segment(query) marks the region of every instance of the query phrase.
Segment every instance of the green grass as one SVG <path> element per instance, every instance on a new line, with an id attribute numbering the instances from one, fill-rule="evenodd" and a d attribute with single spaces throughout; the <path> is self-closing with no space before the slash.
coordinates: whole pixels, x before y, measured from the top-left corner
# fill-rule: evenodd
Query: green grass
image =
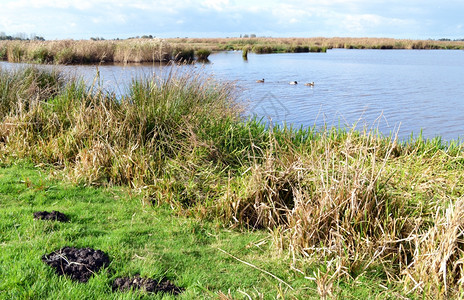
<path id="1" fill-rule="evenodd" d="M 54 179 L 49 170 L 38 169 L 29 164 L 23 164 L 0 167 L 0 299 L 247 299 L 247 294 L 253 298 L 274 299 L 282 296 L 286 299 L 318 299 L 316 281 L 304 277 L 331 274 L 325 264 L 309 264 L 301 259 L 293 261 L 284 253 L 277 252 L 270 235 L 265 232 L 228 230 L 216 223 L 190 218 L 176 214 L 167 206 L 153 206 L 145 202 L 143 197 L 126 188 L 101 188 L 77 186 Z M 110 256 L 110 266 L 98 272 L 86 283 L 75 282 L 66 277 L 59 276 L 47 265 L 41 261 L 41 256 L 66 246 L 89 247 L 102 250 Z M 177 297 L 166 294 L 147 293 L 142 291 L 121 292 L 112 290 L 112 284 L 115 278 L 137 275 L 158 280 L 166 278 L 186 290 Z M 346 280 L 334 280 L 333 285 L 336 293 L 354 298 L 365 298 L 372 294 L 382 292 L 380 285 L 384 280 L 375 276 Z M 70 217 L 67 223 L 33 220 L 33 212 L 43 210 L 58 210 Z"/>
<path id="2" fill-rule="evenodd" d="M 110 291 L 114 278 L 138 274 L 156 279 L 166 277 L 186 290 L 178 299 L 216 298 L 221 291 L 227 295 L 229 290 L 234 299 L 243 297 L 239 290 L 255 296 L 261 293 L 269 300 L 277 296 L 280 288 L 290 296 L 314 295 L 311 282 L 289 269 L 287 261 L 274 253 L 268 235 L 260 232 L 236 232 L 218 228 L 215 224 L 175 215 L 168 207 L 156 207 L 143 203 L 143 199 L 122 188 L 93 188 L 69 185 L 49 178 L 48 173 L 31 167 L 20 165 L 0 168 L 0 278 L 0 299 L 114 299 L 160 299 L 163 295 L 150 295 L 140 292 L 126 293 Z M 40 259 L 42 255 L 65 246 L 88 247 L 102 250 L 110 256 L 111 264 L 106 270 L 100 271 L 85 284 L 58 276 Z M 67 223 L 33 220 L 33 212 L 41 210 L 58 210 L 67 214 L 71 218 Z M 275 279 L 224 254 L 219 248 L 278 276 L 293 286 L 297 291 L 290 292 Z M 165 294 L 166 299 L 175 298 Z"/>

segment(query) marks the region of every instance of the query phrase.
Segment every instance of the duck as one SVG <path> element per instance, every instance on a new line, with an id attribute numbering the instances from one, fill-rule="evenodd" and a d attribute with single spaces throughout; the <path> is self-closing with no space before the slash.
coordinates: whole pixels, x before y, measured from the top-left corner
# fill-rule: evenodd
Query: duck
<path id="1" fill-rule="evenodd" d="M 296 82 L 298 81 L 292 81 L 288 84 L 293 85 L 299 84 Z"/>
<path id="2" fill-rule="evenodd" d="M 264 83 L 265 81 L 265 79 L 261 79 L 263 80 L 256 80 L 257 83 Z"/>
<path id="3" fill-rule="evenodd" d="M 314 82 L 309 82 L 311 83 L 305 83 L 305 86 L 309 86 L 313 87 L 315 85 Z"/>

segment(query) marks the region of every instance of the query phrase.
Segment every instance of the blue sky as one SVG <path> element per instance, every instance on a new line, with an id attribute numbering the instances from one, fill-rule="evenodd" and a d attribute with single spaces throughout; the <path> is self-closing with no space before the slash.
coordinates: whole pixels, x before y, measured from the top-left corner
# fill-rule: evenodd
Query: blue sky
<path id="1" fill-rule="evenodd" d="M 287 37 L 291 36 L 304 37 L 385 37 L 418 39 L 439 38 L 464 38 L 464 0 L 441 1 L 419 0 L 297 0 L 288 1 L 264 0 L 202 0 L 198 1 L 188 0 L 37 0 L 0 0 L 0 31 L 12 35 L 22 32 L 29 34 L 34 33 L 49 39 L 87 39 L 91 37 L 120 38 L 149 34 L 159 37 L 236 37 L 242 34 L 255 34 L 259 36 Z"/>

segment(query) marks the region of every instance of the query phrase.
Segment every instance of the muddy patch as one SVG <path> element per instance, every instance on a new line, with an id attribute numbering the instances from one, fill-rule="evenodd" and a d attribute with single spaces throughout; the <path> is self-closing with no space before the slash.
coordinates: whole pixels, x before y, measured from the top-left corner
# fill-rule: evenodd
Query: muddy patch
<path id="1" fill-rule="evenodd" d="M 34 219 L 45 220 L 52 220 L 61 222 L 65 222 L 68 221 L 68 217 L 64 214 L 58 211 L 46 212 L 48 211 L 37 211 L 39 212 L 34 212 Z"/>
<path id="2" fill-rule="evenodd" d="M 64 248 L 42 256 L 42 261 L 49 265 L 60 275 L 66 275 L 75 280 L 82 282 L 87 282 L 91 276 L 101 268 L 109 265 L 109 258 L 105 253 L 100 250 L 96 250 L 89 248 L 84 248 L 64 247 Z"/>
<path id="3" fill-rule="evenodd" d="M 159 293 L 160 292 L 165 293 L 169 293 L 175 295 L 180 294 L 183 290 L 182 288 L 178 287 L 166 279 L 159 281 L 154 280 L 149 278 L 142 278 L 138 275 L 132 278 L 126 277 L 122 278 L 118 278 L 114 281 L 113 286 L 113 290 L 118 290 L 123 291 L 133 289 L 138 289 L 143 290 L 147 292 Z"/>

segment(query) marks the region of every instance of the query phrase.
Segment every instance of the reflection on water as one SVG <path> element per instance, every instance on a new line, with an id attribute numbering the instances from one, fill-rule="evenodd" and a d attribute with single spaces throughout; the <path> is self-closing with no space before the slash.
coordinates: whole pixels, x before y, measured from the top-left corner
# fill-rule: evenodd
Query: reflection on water
<path id="1" fill-rule="evenodd" d="M 248 55 L 248 60 L 244 62 L 241 52 L 223 52 L 210 55 L 210 63 L 181 66 L 178 70 L 204 69 L 205 74 L 213 74 L 216 79 L 237 82 L 241 101 L 246 102 L 249 114 L 255 114 L 267 120 L 271 119 L 274 124 L 289 123 L 299 126 L 321 126 L 325 124 L 332 126 L 351 126 L 356 122 L 359 127 L 377 128 L 386 135 L 397 132 L 402 139 L 423 130 L 423 136 L 430 137 L 439 135 L 448 140 L 464 136 L 464 51 L 444 50 L 353 50 L 337 49 L 322 53 Z M 157 64 L 144 65 L 105 65 L 97 67 L 100 73 L 100 83 L 105 89 L 113 91 L 118 94 L 124 94 L 134 77 L 169 74 L 169 67 Z M 61 66 L 66 72 L 84 77 L 87 82 L 92 83 L 97 70 L 96 66 Z M 0 63 L 4 68 L 12 65 L 7 63 Z M 256 83 L 261 78 L 265 79 L 265 83 Z M 297 85 L 290 85 L 290 81 L 298 81 Z M 304 86 L 310 82 L 315 82 L 314 86 Z"/>

